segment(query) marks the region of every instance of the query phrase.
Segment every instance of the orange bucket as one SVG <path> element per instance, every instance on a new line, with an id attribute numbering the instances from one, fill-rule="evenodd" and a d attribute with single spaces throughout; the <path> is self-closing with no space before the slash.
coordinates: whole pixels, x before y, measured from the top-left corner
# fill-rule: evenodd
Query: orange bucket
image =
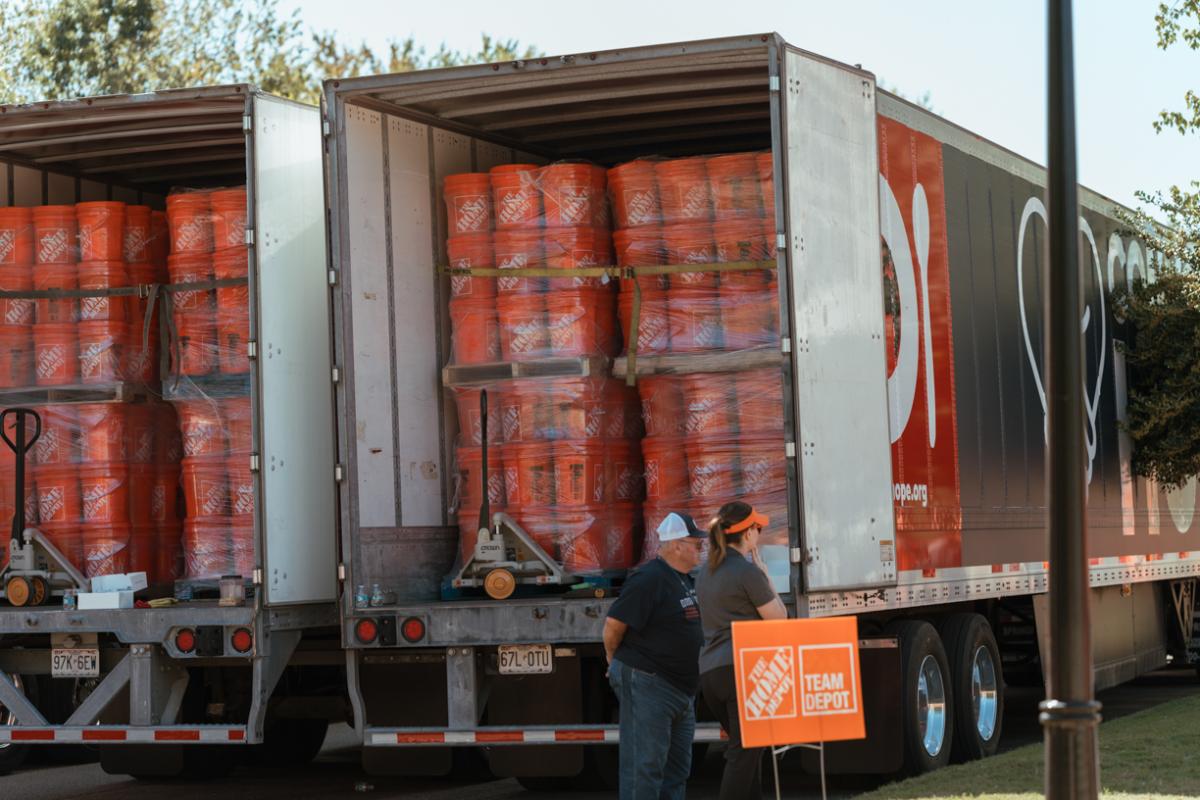
<path id="1" fill-rule="evenodd" d="M 82 514 L 82 504 L 80 492 L 78 469 L 75 464 L 47 464 L 34 467 L 33 474 L 36 484 L 38 511 L 38 517 L 42 523 L 61 523 L 78 524 Z"/>
<path id="2" fill-rule="evenodd" d="M 743 218 L 759 219 L 762 215 L 761 198 L 761 187 L 758 177 L 757 153 L 738 153 L 707 158 L 706 166 L 712 191 L 714 218 L 720 220 Z"/>
<path id="3" fill-rule="evenodd" d="M 165 269 L 170 248 L 170 229 L 166 213 L 162 211 L 151 210 L 150 233 L 151 237 L 149 245 L 150 253 L 149 261 L 160 269 Z"/>
<path id="4" fill-rule="evenodd" d="M 457 473 L 459 481 L 458 494 L 461 508 L 478 510 L 482 504 L 482 448 L 472 447 L 457 447 L 456 452 Z M 488 456 L 487 493 L 489 504 L 492 508 L 504 507 L 506 500 L 505 471 L 502 456 L 498 449 L 489 448 Z"/>
<path id="5" fill-rule="evenodd" d="M 555 473 L 551 442 L 527 442 L 508 445 L 504 452 L 507 465 L 513 463 L 510 459 L 515 459 L 516 497 L 520 505 L 527 507 L 553 505 L 555 501 Z M 514 492 L 506 487 L 511 506 Z"/>
<path id="6" fill-rule="evenodd" d="M 546 281 L 542 278 L 529 278 L 519 275 L 520 270 L 544 267 L 544 253 L 541 232 L 528 230 L 498 230 L 494 236 L 494 257 L 495 265 L 498 269 L 519 271 L 512 277 L 504 276 L 497 279 L 497 291 L 500 295 L 523 294 L 535 294 L 544 291 Z"/>
<path id="7" fill-rule="evenodd" d="M 149 507 L 149 515 L 154 524 L 176 523 L 179 517 L 178 510 L 178 501 L 181 479 L 181 467 L 176 464 L 155 464 L 151 491 L 151 501 Z"/>
<path id="8" fill-rule="evenodd" d="M 755 159 L 763 209 L 764 219 L 769 222 L 771 228 L 774 229 L 775 223 L 775 204 L 773 155 L 771 151 L 756 154 Z"/>
<path id="9" fill-rule="evenodd" d="M 33 279 L 34 289 L 40 291 L 55 289 L 75 290 L 78 286 L 78 272 L 74 263 L 37 265 L 34 270 Z M 36 322 L 40 324 L 73 323 L 77 317 L 77 301 L 73 298 L 48 298 L 36 300 Z"/>
<path id="10" fill-rule="evenodd" d="M 247 221 L 247 196 L 245 186 L 212 191 L 209 196 L 212 216 L 213 246 L 216 251 L 242 247 L 246 245 L 245 233 Z"/>
<path id="11" fill-rule="evenodd" d="M 452 337 L 453 358 L 454 364 L 476 364 L 501 361 L 500 342 L 500 332 L 496 309 L 491 298 L 460 297 L 452 299 L 449 303 Z"/>
<path id="12" fill-rule="evenodd" d="M 533 383 L 513 382 L 501 398 L 501 422 L 503 429 L 503 438 L 506 443 L 534 442 L 555 437 L 556 427 L 556 409 L 541 381 Z M 516 459 L 505 459 L 511 467 Z M 516 504 L 516 500 L 509 503 Z"/>
<path id="13" fill-rule="evenodd" d="M 482 428 L 480 410 L 480 389 L 465 387 L 455 387 L 453 391 L 462 443 L 467 446 L 478 447 L 482 445 Z M 503 431 L 501 419 L 504 402 L 501 392 L 489 386 L 488 396 L 487 427 L 488 444 L 498 445 L 503 439 Z"/>
<path id="14" fill-rule="evenodd" d="M 118 201 L 91 201 L 76 204 L 75 208 L 80 248 L 79 261 L 84 262 L 111 261 L 123 261 L 124 254 L 125 203 Z"/>
<path id="15" fill-rule="evenodd" d="M 556 441 L 553 446 L 555 485 L 555 501 L 557 506 L 578 506 L 610 502 L 612 498 L 606 483 L 608 468 L 606 463 L 608 452 L 603 440 L 576 439 Z"/>
<path id="16" fill-rule="evenodd" d="M 235 515 L 230 518 L 230 553 L 232 562 L 230 572 L 235 575 L 246 577 L 252 576 L 255 568 L 254 527 L 254 520 L 252 515 Z"/>
<path id="17" fill-rule="evenodd" d="M 34 383 L 32 330 L 30 326 L 0 326 L 0 388 L 21 388 L 30 386 Z M 0 533 L 0 539 L 4 535 Z"/>
<path id="18" fill-rule="evenodd" d="M 78 405 L 53 405 L 36 408 L 42 420 L 42 434 L 35 443 L 33 452 L 36 462 L 41 465 L 69 464 L 80 460 L 82 446 L 79 442 L 79 422 Z"/>
<path id="19" fill-rule="evenodd" d="M 40 206 L 33 210 L 35 264 L 40 265 L 73 265 L 78 259 L 77 225 L 74 206 L 65 205 Z"/>
<path id="20" fill-rule="evenodd" d="M 153 403 L 155 418 L 156 431 L 155 440 L 155 463 L 162 464 L 177 464 L 184 455 L 180 419 L 173 404 L 165 403 Z"/>
<path id="21" fill-rule="evenodd" d="M 778 296 L 767 289 L 764 282 L 761 288 L 745 288 L 737 286 L 721 286 L 720 294 L 726 350 L 740 350 L 778 344 Z"/>
<path id="22" fill-rule="evenodd" d="M 35 380 L 37 386 L 53 386 L 71 384 L 78 381 L 79 375 L 78 343 L 74 324 L 67 323 L 33 325 Z"/>
<path id="23" fill-rule="evenodd" d="M 139 286 L 159 282 L 160 278 L 159 270 L 152 263 L 142 262 L 140 263 L 126 263 L 126 272 L 131 286 Z M 145 317 L 148 302 L 146 298 L 132 297 L 127 299 L 131 320 L 137 324 L 142 324 Z M 157 331 L 158 312 L 156 307 L 153 317 L 151 331 Z"/>
<path id="24" fill-rule="evenodd" d="M 634 407 L 627 399 L 628 390 L 621 381 L 604 378 L 551 378 L 538 381 L 539 396 L 548 411 L 544 431 L 551 439 L 608 439 L 624 437 L 629 429 L 626 418 L 626 409 Z"/>
<path id="25" fill-rule="evenodd" d="M 155 544 L 154 573 L 150 580 L 156 584 L 169 583 L 182 576 L 182 550 L 183 546 L 182 533 L 182 523 L 176 522 L 169 525 L 155 525 Z"/>
<path id="26" fill-rule="evenodd" d="M 732 375 L 717 373 L 696 373 L 680 376 L 679 383 L 683 401 L 684 419 L 683 425 L 684 433 L 690 436 L 706 436 L 736 433 L 738 395 L 736 391 L 738 384 Z"/>
<path id="27" fill-rule="evenodd" d="M 684 223 L 664 226 L 663 233 L 667 263 L 672 264 L 705 264 L 714 263 L 718 261 L 712 226 L 706 223 Z M 670 288 L 683 287 L 714 289 L 718 286 L 717 272 L 676 273 L 670 276 L 669 282 Z"/>
<path id="28" fill-rule="evenodd" d="M 115 261 L 101 261 L 81 262 L 78 267 L 78 284 L 80 289 L 106 289 L 129 286 L 130 282 L 124 261 Z M 129 308 L 130 298 L 122 296 L 81 297 L 79 305 L 79 317 L 80 321 L 93 320 L 114 320 L 125 321 L 130 319 Z"/>
<path id="29" fill-rule="evenodd" d="M 679 223 L 709 223 L 712 219 L 712 201 L 709 181 L 704 158 L 694 157 L 657 162 L 655 169 L 662 210 L 662 220 L 665 225 L 673 225 Z"/>
<path id="30" fill-rule="evenodd" d="M 230 516 L 201 516 L 186 519 L 183 524 L 182 546 L 184 563 L 184 570 L 187 577 L 195 579 L 216 578 L 232 573 L 233 561 L 233 550 L 230 539 Z"/>
<path id="31" fill-rule="evenodd" d="M 211 200 L 208 192 L 197 191 L 177 193 L 169 195 L 166 202 L 171 254 L 187 254 L 212 253 L 214 246 Z"/>
<path id="32" fill-rule="evenodd" d="M 178 365 L 178 372 L 186 376 L 203 376 L 214 372 L 218 366 L 219 350 L 215 317 L 211 310 L 203 310 L 195 313 L 187 312 L 176 312 L 175 319 L 179 340 L 180 363 Z"/>
<path id="33" fill-rule="evenodd" d="M 739 451 L 739 475 L 738 490 L 739 494 L 754 494 L 759 495 L 785 493 L 787 489 L 786 453 L 782 433 L 743 435 L 737 443 Z"/>
<path id="34" fill-rule="evenodd" d="M 517 361 L 532 360 L 546 357 L 550 351 L 549 333 L 546 317 L 546 296 L 538 294 L 501 294 L 496 302 L 500 331 L 500 347 L 501 359 L 505 361 Z"/>
<path id="35" fill-rule="evenodd" d="M 638 343 L 637 352 L 641 354 L 664 353 L 670 351 L 671 329 L 671 320 L 669 314 L 668 293 L 664 291 L 643 291 L 639 310 Z M 634 295 L 632 291 L 619 293 L 618 302 L 618 311 L 623 341 L 627 343 L 632 340 L 631 324 Z"/>
<path id="36" fill-rule="evenodd" d="M 77 327 L 79 370 L 80 381 L 85 384 L 105 384 L 117 382 L 124 378 L 124 364 L 123 359 L 130 330 L 128 324 L 120 322 L 100 320 L 79 323 Z"/>
<path id="37" fill-rule="evenodd" d="M 716 246 L 717 260 L 722 263 L 749 261 L 762 261 L 768 258 L 768 243 L 764 227 L 759 219 L 735 219 L 718 220 L 713 226 L 713 236 Z M 765 280 L 760 270 L 749 273 L 741 272 L 727 271 L 721 273 L 720 277 L 722 285 L 732 282 L 748 283 L 753 278 L 760 284 Z"/>
<path id="38" fill-rule="evenodd" d="M 579 574 L 595 573 L 627 569 L 633 565 L 633 558 L 637 511 L 633 506 L 618 506 L 590 505 L 575 508 L 549 509 L 545 514 L 552 530 L 552 538 L 559 557 L 567 570 Z"/>
<path id="39" fill-rule="evenodd" d="M 182 450 L 185 457 L 208 455 L 224 455 L 226 451 L 226 432 L 222 422 L 217 402 L 207 400 L 180 400 L 173 403 L 178 413 L 182 438 Z"/>
<path id="40" fill-rule="evenodd" d="M 657 225 L 646 225 L 641 227 L 614 231 L 612 235 L 617 265 L 624 267 L 655 266 L 666 263 L 666 255 L 662 239 L 662 227 Z M 638 276 L 637 280 L 643 291 L 665 290 L 668 285 L 667 275 Z M 631 281 L 626 278 L 620 278 L 621 291 L 632 291 Z"/>
<path id="41" fill-rule="evenodd" d="M 594 165 L 582 163 L 556 163 L 543 168 L 540 174 L 540 184 L 542 191 L 546 227 L 576 226 L 593 226 L 604 218 L 605 186 L 602 170 L 598 181 Z"/>
<path id="42" fill-rule="evenodd" d="M 157 421 L 155 407 L 148 403 L 122 404 L 125 411 L 126 421 L 125 429 L 126 437 L 125 451 L 130 462 L 137 464 L 153 464 L 156 450 L 156 435 Z"/>
<path id="43" fill-rule="evenodd" d="M 155 570 L 157 535 L 155 527 L 151 525 L 133 524 L 130 530 L 130 538 L 127 550 L 127 566 L 129 572 L 145 572 L 148 583 L 157 583 L 155 576 Z"/>
<path id="44" fill-rule="evenodd" d="M 212 276 L 218 280 L 246 278 L 249 272 L 249 250 L 244 244 L 219 251 L 212 256 Z M 216 289 L 216 307 L 223 309 L 236 310 L 248 315 L 249 307 L 249 295 L 248 284 Z"/>
<path id="45" fill-rule="evenodd" d="M 190 517 L 229 514 L 230 498 L 226 458 L 224 454 L 185 457 L 181 463 L 181 477 L 186 514 Z"/>
<path id="46" fill-rule="evenodd" d="M 122 461 L 127 458 L 129 423 L 127 405 L 118 403 L 88 403 L 76 405 L 81 454 L 83 462 L 111 462 Z"/>
<path id="47" fill-rule="evenodd" d="M 250 466 L 250 461 L 247 455 L 232 456 L 226 460 L 226 470 L 228 478 L 228 491 L 231 512 L 235 515 L 246 515 L 253 514 L 255 510 L 253 473 Z"/>
<path id="48" fill-rule="evenodd" d="M 122 254 L 122 259 L 127 263 L 149 262 L 151 258 L 151 241 L 152 237 L 151 218 L 151 210 L 149 206 L 141 205 L 129 205 L 125 207 Z"/>
<path id="49" fill-rule="evenodd" d="M 447 210 L 447 222 L 451 237 L 475 233 L 486 233 L 492 231 L 492 191 L 489 173 L 461 173 L 445 177 L 443 185 L 443 195 Z"/>
<path id="50" fill-rule="evenodd" d="M 542 197 L 539 185 L 539 167 L 531 164 L 514 164 L 494 167 L 488 172 L 492 190 L 496 229 L 527 228 L 539 228 L 542 223 Z"/>
<path id="51" fill-rule="evenodd" d="M 490 232 L 454 236 L 447 240 L 447 250 L 450 266 L 456 269 L 494 268 L 493 244 Z M 469 275 L 453 274 L 450 278 L 451 296 L 456 297 L 493 298 L 496 293 L 496 279 L 488 277 L 474 277 Z"/>
<path id="52" fill-rule="evenodd" d="M 82 519 L 85 524 L 96 523 L 123 523 L 129 521 L 130 472 L 127 463 L 117 461 L 113 462 L 91 462 L 79 464 L 78 470 L 82 507 Z"/>
<path id="53" fill-rule="evenodd" d="M 637 441 L 610 440 L 604 443 L 605 451 L 605 476 L 606 501 L 620 503 L 641 502 L 644 494 L 644 466 L 642 462 L 640 446 Z"/>
<path id="54" fill-rule="evenodd" d="M 556 357 L 569 357 L 595 355 L 610 356 L 616 355 L 618 342 L 615 329 L 614 298 L 609 286 L 596 289 L 582 288 L 552 292 L 545 296 L 546 312 L 546 322 L 549 338 L 549 355 Z"/>
<path id="55" fill-rule="evenodd" d="M 635 160 L 610 169 L 607 173 L 608 191 L 616 227 L 622 229 L 661 223 L 662 217 L 658 186 L 655 174 L 655 162 L 648 160 Z"/>
<path id="56" fill-rule="evenodd" d="M 704 436 L 686 437 L 684 443 L 687 456 L 689 489 L 691 497 L 698 502 L 711 502 L 722 504 L 734 496 L 736 485 L 736 461 L 739 451 L 738 443 L 734 438 L 715 439 Z"/>
<path id="57" fill-rule="evenodd" d="M 247 344 L 249 337 L 249 297 L 248 284 L 216 289 L 216 325 L 218 341 L 218 361 L 220 372 L 227 374 L 241 374 L 249 371 L 250 365 Z M 248 249 L 242 245 L 218 252 L 213 257 L 214 274 L 217 280 L 248 277 Z"/>
<path id="58" fill-rule="evenodd" d="M 642 417 L 647 436 L 658 438 L 683 434 L 684 412 L 683 399 L 679 376 L 645 376 L 638 380 L 637 387 L 641 402 Z"/>
<path id="59" fill-rule="evenodd" d="M 668 309 L 671 329 L 670 352 L 677 353 L 699 352 L 723 349 L 724 332 L 718 292 L 713 289 L 691 287 L 677 288 L 673 286 L 668 295 Z"/>
<path id="60" fill-rule="evenodd" d="M 609 231 L 598 227 L 571 227 L 547 228 L 543 231 L 544 260 L 548 268 L 568 270 L 580 268 L 607 266 L 612 262 L 612 247 Z M 569 277 L 548 279 L 550 291 L 583 287 L 595 288 L 604 285 L 600 277 L 573 275 Z"/>
<path id="61" fill-rule="evenodd" d="M 159 362 L 159 341 L 156 327 L 151 328 L 147 339 L 143 339 L 144 329 L 142 323 L 132 323 L 126 328 L 123 352 L 122 372 L 126 380 L 149 383 L 156 379 Z"/>
<path id="62" fill-rule="evenodd" d="M 253 452 L 252 435 L 252 410 L 249 396 L 218 399 L 220 418 L 228 437 L 228 453 L 233 454 L 249 454 Z"/>
<path id="63" fill-rule="evenodd" d="M 128 464 L 129 481 L 129 519 L 133 524 L 150 526 L 154 524 L 153 513 L 156 470 L 156 466 L 152 464 L 132 464 Z"/>
<path id="64" fill-rule="evenodd" d="M 168 257 L 168 269 L 171 283 L 178 284 L 199 283 L 213 280 L 215 276 L 213 258 L 210 254 L 187 252 L 179 254 L 173 254 Z M 211 311 L 215 304 L 214 290 L 177 290 L 173 292 L 173 307 L 178 312 L 190 312 Z"/>
<path id="65" fill-rule="evenodd" d="M 4 326 L 28 326 L 34 324 L 34 314 L 35 304 L 32 299 L 0 298 L 0 323 Z M 28 291 L 33 289 L 32 271 L 29 267 L 9 266 L 0 268 L 0 290 L 16 292 Z"/>
<path id="66" fill-rule="evenodd" d="M 676 437 L 648 437 L 642 440 L 642 448 L 646 487 L 647 502 L 664 504 L 677 503 L 687 499 L 689 495 L 689 482 L 684 440 Z"/>
<path id="67" fill-rule="evenodd" d="M 34 256 L 34 229 L 32 213 L 29 208 L 3 207 L 0 211 L 0 267 L 27 267 L 33 264 Z"/>

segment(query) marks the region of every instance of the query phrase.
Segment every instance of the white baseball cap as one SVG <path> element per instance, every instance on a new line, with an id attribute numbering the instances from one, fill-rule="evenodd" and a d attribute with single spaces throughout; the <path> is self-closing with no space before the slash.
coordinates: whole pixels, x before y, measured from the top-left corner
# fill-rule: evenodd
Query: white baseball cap
<path id="1" fill-rule="evenodd" d="M 704 538 L 705 534 L 697 527 L 692 517 L 686 514 L 671 511 L 664 519 L 656 529 L 660 542 L 666 542 L 686 538 Z"/>

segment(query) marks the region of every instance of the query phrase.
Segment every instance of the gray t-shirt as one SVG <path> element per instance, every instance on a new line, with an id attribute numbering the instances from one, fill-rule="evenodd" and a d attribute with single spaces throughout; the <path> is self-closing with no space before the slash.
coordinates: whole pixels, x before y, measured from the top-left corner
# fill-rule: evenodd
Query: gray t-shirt
<path id="1" fill-rule="evenodd" d="M 760 619 L 757 608 L 770 602 L 776 595 L 765 573 L 735 550 L 729 550 L 727 556 L 715 572 L 710 572 L 707 564 L 702 564 L 699 570 L 696 588 L 705 642 L 699 657 L 699 670 L 701 674 L 723 666 L 732 666 L 733 660 L 730 624 L 735 621 Z"/>

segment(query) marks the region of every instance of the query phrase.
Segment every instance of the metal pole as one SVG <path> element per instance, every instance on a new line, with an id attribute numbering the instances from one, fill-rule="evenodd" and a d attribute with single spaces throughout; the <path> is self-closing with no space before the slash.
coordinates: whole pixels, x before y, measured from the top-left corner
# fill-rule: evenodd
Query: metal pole
<path id="1" fill-rule="evenodd" d="M 1081 333 L 1082 297 L 1080 278 L 1071 0 L 1048 0 L 1048 183 L 1047 187 L 1048 235 L 1048 290 L 1044 313 L 1047 384 L 1047 487 L 1050 558 L 1050 652 L 1048 697 L 1040 706 L 1045 745 L 1045 790 L 1048 800 L 1097 798 L 1099 785 L 1097 728 L 1101 714 L 1093 689 L 1087 561 L 1084 414 L 1082 395 L 1086 364 Z"/>

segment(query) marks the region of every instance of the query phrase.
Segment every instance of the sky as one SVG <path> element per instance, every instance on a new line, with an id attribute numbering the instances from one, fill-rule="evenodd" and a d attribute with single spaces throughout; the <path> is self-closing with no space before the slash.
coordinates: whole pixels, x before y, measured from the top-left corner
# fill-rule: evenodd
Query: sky
<path id="1" fill-rule="evenodd" d="M 838 3 L 814 0 L 626 0 L 538 2 L 523 0 L 280 0 L 282 11 L 299 10 L 304 23 L 317 30 L 334 30 L 346 45 L 364 42 L 381 52 L 389 39 L 413 38 L 431 51 L 443 43 L 453 49 L 477 50 L 481 33 L 532 45 L 551 55 L 774 31 L 794 46 L 867 69 L 886 87 L 917 99 L 929 91 L 931 104 L 940 115 L 1038 163 L 1045 164 L 1045 0 L 956 0 L 848 0 Z M 1127 205 L 1136 204 L 1134 191 L 1160 189 L 1200 178 L 1200 135 L 1156 134 L 1151 124 L 1161 109 L 1182 107 L 1187 88 L 1200 89 L 1200 53 L 1177 45 L 1165 52 L 1157 48 L 1153 19 L 1159 0 L 1075 0 L 1075 23 L 1078 159 L 1081 184 Z"/>

